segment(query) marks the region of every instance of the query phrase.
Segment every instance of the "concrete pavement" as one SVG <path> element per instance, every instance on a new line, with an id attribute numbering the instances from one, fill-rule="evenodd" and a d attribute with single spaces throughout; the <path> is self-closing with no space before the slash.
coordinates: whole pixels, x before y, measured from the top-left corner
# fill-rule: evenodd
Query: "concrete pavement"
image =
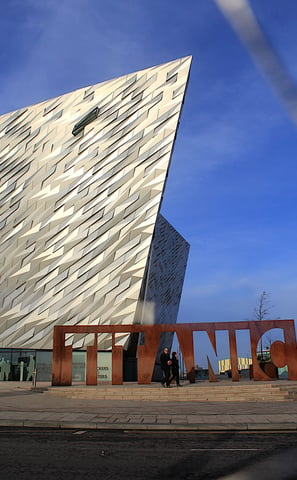
<path id="1" fill-rule="evenodd" d="M 291 401 L 215 401 L 165 401 L 121 400 L 86 398 L 69 398 L 53 394 L 50 383 L 42 382 L 37 383 L 37 389 L 32 389 L 31 383 L 23 382 L 0 382 L 0 427 L 19 427 L 85 429 L 166 430 L 213 431 L 238 430 L 242 431 L 261 430 L 297 430 L 297 401 Z M 209 387 L 210 383 L 190 385 L 186 382 L 182 390 L 186 393 L 187 388 L 198 388 Z M 154 387 L 161 393 L 163 389 L 156 383 Z M 215 384 L 211 384 L 212 388 L 220 388 Z M 138 386 L 134 384 L 133 388 L 137 391 Z M 230 389 L 234 386 L 230 382 Z M 297 387 L 297 382 L 292 385 Z M 123 387 L 117 386 L 118 390 Z"/>

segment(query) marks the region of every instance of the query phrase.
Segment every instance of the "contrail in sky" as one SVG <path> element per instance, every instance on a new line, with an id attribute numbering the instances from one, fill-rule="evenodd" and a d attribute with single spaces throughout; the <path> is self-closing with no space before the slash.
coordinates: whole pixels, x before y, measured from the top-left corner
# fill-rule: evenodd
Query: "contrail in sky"
<path id="1" fill-rule="evenodd" d="M 297 123 L 297 90 L 295 82 L 287 70 L 280 58 L 275 51 L 267 36 L 259 24 L 249 4 L 248 0 L 213 0 L 231 25 L 241 40 L 245 45 L 252 57 L 269 81 L 287 109 L 294 122 Z"/>

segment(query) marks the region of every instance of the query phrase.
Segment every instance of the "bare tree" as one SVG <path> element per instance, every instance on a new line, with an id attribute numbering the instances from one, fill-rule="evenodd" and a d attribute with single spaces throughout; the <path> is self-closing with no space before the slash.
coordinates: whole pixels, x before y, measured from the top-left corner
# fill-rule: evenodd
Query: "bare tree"
<path id="1" fill-rule="evenodd" d="M 271 307 L 269 298 L 269 294 L 265 291 L 263 291 L 260 295 L 258 299 L 258 303 L 256 307 L 254 309 L 254 313 L 257 320 L 262 320 L 267 316 L 270 311 Z"/>
<path id="2" fill-rule="evenodd" d="M 254 314 L 257 320 L 264 320 L 268 315 L 272 307 L 270 303 L 269 297 L 269 293 L 268 293 L 264 290 L 260 295 L 258 299 L 258 303 L 257 305 L 254 309 Z M 263 338 L 261 335 L 260 343 L 260 347 L 261 361 L 263 358 Z"/>

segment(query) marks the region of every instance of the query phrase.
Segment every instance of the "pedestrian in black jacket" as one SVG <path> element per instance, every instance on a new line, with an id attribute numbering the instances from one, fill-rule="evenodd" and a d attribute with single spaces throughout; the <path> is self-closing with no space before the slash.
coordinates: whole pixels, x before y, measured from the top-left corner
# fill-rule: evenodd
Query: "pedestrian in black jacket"
<path id="1" fill-rule="evenodd" d="M 175 379 L 177 387 L 182 386 L 180 385 L 179 372 L 179 363 L 178 359 L 177 354 L 176 352 L 172 352 L 172 356 L 171 361 L 172 362 L 171 367 L 172 377 L 171 375 L 170 382 Z"/>
<path id="2" fill-rule="evenodd" d="M 165 387 L 165 383 L 167 388 L 171 387 L 170 386 L 170 381 L 171 365 L 172 361 L 171 361 L 169 352 L 168 348 L 164 348 L 164 349 L 160 357 L 160 362 L 164 377 L 162 381 L 162 386 Z"/>

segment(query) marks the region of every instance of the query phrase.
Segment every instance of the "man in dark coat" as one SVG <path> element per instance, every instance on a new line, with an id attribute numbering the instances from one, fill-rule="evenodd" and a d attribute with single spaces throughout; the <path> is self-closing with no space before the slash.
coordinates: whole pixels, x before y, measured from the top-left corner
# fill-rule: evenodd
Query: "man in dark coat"
<path id="1" fill-rule="evenodd" d="M 164 348 L 164 349 L 160 357 L 160 362 L 164 377 L 162 381 L 162 386 L 165 387 L 165 383 L 167 388 L 171 387 L 170 386 L 170 381 L 171 365 L 171 361 L 169 352 L 168 348 Z"/>
<path id="2" fill-rule="evenodd" d="M 182 386 L 180 385 L 179 374 L 179 363 L 178 359 L 177 354 L 176 352 L 172 352 L 172 357 L 171 359 L 172 363 L 171 367 L 172 377 L 170 378 L 170 382 L 175 379 L 177 387 L 178 386 Z"/>

